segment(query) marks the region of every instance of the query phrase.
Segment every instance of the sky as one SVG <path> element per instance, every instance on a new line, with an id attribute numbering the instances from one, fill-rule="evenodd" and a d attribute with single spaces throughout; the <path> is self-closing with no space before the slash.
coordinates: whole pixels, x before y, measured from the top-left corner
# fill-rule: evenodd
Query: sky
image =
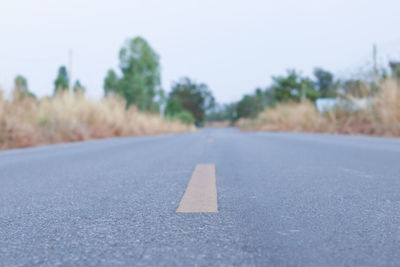
<path id="1" fill-rule="evenodd" d="M 244 1 L 228 0 L 148 0 L 144 1 L 130 0 L 71 0 L 65 1 L 43 0 L 0 0 L 0 87 L 7 92 L 11 91 L 14 77 L 19 73 L 27 77 L 30 90 L 39 96 L 52 94 L 59 65 L 68 65 L 68 53 L 72 50 L 72 79 L 79 79 L 86 88 L 89 98 L 100 98 L 103 94 L 103 81 L 108 69 L 118 70 L 118 53 L 125 40 L 139 36 L 145 38 L 160 56 L 162 87 L 169 92 L 172 83 L 185 75 L 196 81 L 206 83 L 212 91 L 218 102 L 226 103 L 240 99 L 243 94 L 250 93 L 257 87 L 264 88 L 270 84 L 272 76 L 284 74 L 287 69 L 296 69 L 309 76 L 315 66 L 327 68 L 340 77 L 348 74 L 371 63 L 373 43 L 377 44 L 379 64 L 385 64 L 388 59 L 400 59 L 400 0 L 248 0 Z"/>

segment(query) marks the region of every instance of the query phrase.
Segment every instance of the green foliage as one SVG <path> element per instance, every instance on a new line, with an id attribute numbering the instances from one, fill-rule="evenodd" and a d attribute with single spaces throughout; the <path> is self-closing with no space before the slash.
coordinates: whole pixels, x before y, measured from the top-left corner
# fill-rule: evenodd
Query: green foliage
<path id="1" fill-rule="evenodd" d="M 164 112 L 168 101 L 168 99 L 165 92 L 161 87 L 157 92 L 156 95 L 155 100 L 154 100 L 156 104 L 157 109 L 162 113 Z"/>
<path id="2" fill-rule="evenodd" d="M 81 93 L 85 93 L 86 89 L 84 86 L 83 87 L 79 80 L 76 80 L 75 85 L 74 83 L 73 91 L 77 93 L 77 92 Z"/>
<path id="3" fill-rule="evenodd" d="M 400 64 L 398 64 L 394 66 L 392 72 L 393 77 L 398 80 L 400 80 Z"/>
<path id="4" fill-rule="evenodd" d="M 215 100 L 212 94 L 206 85 L 201 83 L 197 84 L 193 82 L 188 78 L 186 77 L 175 83 L 173 86 L 169 96 L 170 98 L 170 108 L 167 107 L 168 110 L 172 110 L 178 108 L 178 104 L 177 106 L 176 101 L 171 99 L 177 99 L 184 110 L 189 111 L 193 116 L 197 125 L 201 124 L 204 120 L 207 112 L 212 109 L 215 104 Z"/>
<path id="5" fill-rule="evenodd" d="M 178 98 L 172 97 L 168 99 L 167 105 L 165 111 L 165 115 L 169 118 L 173 120 L 178 120 L 186 124 L 192 124 L 195 122 L 195 118 L 193 117 L 192 113 L 186 110 L 184 110 Z"/>
<path id="6" fill-rule="evenodd" d="M 171 118 L 174 120 L 178 120 L 185 124 L 191 125 L 194 124 L 195 120 L 195 119 L 192 114 L 189 111 L 183 110 L 179 112 L 170 117 Z"/>
<path id="7" fill-rule="evenodd" d="M 165 111 L 165 115 L 168 116 L 173 116 L 183 111 L 183 108 L 178 98 L 172 97 L 168 99 L 167 105 Z"/>
<path id="8" fill-rule="evenodd" d="M 305 94 L 305 98 L 311 101 L 311 102 L 315 102 L 320 96 L 320 93 L 314 87 L 313 81 L 311 79 L 307 78 L 301 78 L 301 82 L 300 82 L 302 90 L 304 90 Z"/>
<path id="9" fill-rule="evenodd" d="M 68 90 L 69 86 L 69 79 L 66 67 L 65 66 L 61 66 L 58 71 L 58 74 L 55 81 L 54 82 L 55 86 L 54 93 L 55 94 L 59 91 Z"/>
<path id="10" fill-rule="evenodd" d="M 314 101 L 318 98 L 319 94 L 315 89 L 311 80 L 310 79 L 301 77 L 295 70 L 290 70 L 287 72 L 287 76 L 281 76 L 273 77 L 273 84 L 270 88 L 274 91 L 274 95 L 277 101 L 281 102 L 296 101 L 300 101 L 302 97 L 304 97 L 312 101 Z"/>
<path id="11" fill-rule="evenodd" d="M 257 97 L 250 95 L 245 95 L 238 103 L 236 109 L 238 118 L 252 118 L 256 117 L 259 112 L 263 109 L 262 103 L 259 102 Z"/>
<path id="12" fill-rule="evenodd" d="M 114 70 L 109 70 L 105 79 L 104 80 L 104 90 L 105 96 L 111 95 L 117 93 L 118 89 L 118 85 L 119 79 L 117 75 Z"/>
<path id="13" fill-rule="evenodd" d="M 123 76 L 119 79 L 115 72 L 111 70 L 108 72 L 104 82 L 104 89 L 105 95 L 112 93 L 120 94 L 126 101 L 128 106 L 133 104 L 137 105 L 140 110 L 153 111 L 158 110 L 158 107 L 154 100 L 157 92 L 160 86 L 160 74 L 159 57 L 147 42 L 147 41 L 140 37 L 133 38 L 135 39 L 127 41 L 121 49 L 119 54 L 120 68 Z"/>
<path id="14" fill-rule="evenodd" d="M 28 83 L 26 78 L 25 77 L 21 75 L 17 75 L 14 80 L 14 97 L 20 97 L 18 98 L 29 97 L 36 98 L 35 94 L 29 91 L 28 87 Z"/>
<path id="15" fill-rule="evenodd" d="M 15 87 L 20 93 L 28 91 L 28 86 L 26 78 L 21 75 L 17 75 L 14 80 Z"/>
<path id="16" fill-rule="evenodd" d="M 210 122 L 223 121 L 225 121 L 234 122 L 236 117 L 236 103 L 232 103 L 230 104 L 220 105 L 216 104 L 214 108 L 207 114 L 206 120 Z"/>
<path id="17" fill-rule="evenodd" d="M 246 95 L 239 101 L 226 106 L 218 111 L 213 111 L 208 118 L 210 121 L 219 120 L 225 120 L 228 118 L 232 123 L 241 118 L 254 118 L 268 106 L 272 107 L 279 102 L 289 102 L 291 101 L 298 102 L 304 99 L 307 99 L 313 102 L 320 96 L 320 92 L 314 87 L 330 92 L 337 89 L 333 82 L 333 75 L 320 69 L 315 70 L 317 80 L 313 81 L 307 77 L 303 77 L 294 70 L 289 70 L 286 75 L 273 77 L 273 84 L 264 91 L 260 88 L 256 89 L 254 93 Z"/>
<path id="18" fill-rule="evenodd" d="M 323 98 L 336 97 L 336 94 L 337 84 L 334 80 L 334 78 L 333 74 L 328 71 L 324 70 L 321 68 L 315 68 L 313 73 L 315 77 L 314 87 L 320 92 L 320 96 Z"/>
<path id="19" fill-rule="evenodd" d="M 361 80 L 357 79 L 350 79 L 343 82 L 342 83 L 343 94 L 355 97 L 363 97 L 364 94 L 363 89 L 363 83 Z"/>
<path id="20" fill-rule="evenodd" d="M 237 103 L 236 108 L 236 116 L 235 120 L 241 118 L 255 118 L 258 114 L 258 113 L 262 111 L 266 105 L 270 105 L 273 102 L 268 90 L 264 92 L 262 92 L 262 90 L 258 88 L 253 95 L 246 95 Z"/>

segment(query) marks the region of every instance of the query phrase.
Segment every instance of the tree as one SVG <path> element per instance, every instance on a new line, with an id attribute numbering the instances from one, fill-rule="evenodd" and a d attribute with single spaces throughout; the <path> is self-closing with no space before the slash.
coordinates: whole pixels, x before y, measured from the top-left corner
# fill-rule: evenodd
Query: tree
<path id="1" fill-rule="evenodd" d="M 359 79 L 349 79 L 342 82 L 342 84 L 343 94 L 347 96 L 357 97 L 358 98 L 365 97 L 366 91 L 365 84 Z"/>
<path id="2" fill-rule="evenodd" d="M 400 64 L 399 64 L 395 66 L 392 71 L 392 74 L 395 79 L 400 80 Z"/>
<path id="3" fill-rule="evenodd" d="M 138 106 L 140 110 L 147 110 L 154 111 L 156 106 L 153 100 L 160 85 L 160 74 L 159 57 L 156 53 L 144 39 L 140 37 L 137 37 L 125 43 L 127 44 L 120 50 L 119 56 L 120 62 L 120 66 L 123 76 L 118 83 L 117 90 L 126 100 L 128 106 L 134 104 Z"/>
<path id="4" fill-rule="evenodd" d="M 105 96 L 106 96 L 118 93 L 118 85 L 119 79 L 117 75 L 114 70 L 109 70 L 105 79 L 104 80 L 104 92 Z"/>
<path id="5" fill-rule="evenodd" d="M 172 97 L 168 99 L 167 105 L 165 111 L 165 115 L 168 116 L 173 116 L 183 111 L 183 108 L 178 98 L 174 97 Z"/>
<path id="6" fill-rule="evenodd" d="M 236 103 L 233 103 L 229 104 L 222 104 L 224 105 L 218 104 L 217 103 L 207 115 L 206 120 L 210 122 L 225 121 L 231 122 L 231 123 L 235 121 L 236 117 Z"/>
<path id="7" fill-rule="evenodd" d="M 28 86 L 26 78 L 21 75 L 17 75 L 14 80 L 15 88 L 15 90 L 19 92 L 20 93 L 27 92 L 28 90 Z"/>
<path id="8" fill-rule="evenodd" d="M 36 98 L 35 94 L 29 91 L 28 87 L 28 83 L 26 78 L 25 77 L 21 75 L 17 75 L 14 80 L 14 91 L 13 96 L 14 94 L 14 99 L 18 99 L 26 97 L 31 97 Z"/>
<path id="9" fill-rule="evenodd" d="M 312 80 L 307 77 L 303 77 L 300 81 L 301 87 L 302 97 L 311 101 L 314 102 L 320 97 L 320 94 L 315 88 Z"/>
<path id="10" fill-rule="evenodd" d="M 85 93 L 86 90 L 84 86 L 83 87 L 79 80 L 76 80 L 74 85 L 73 90 L 76 94 L 77 92 L 81 93 Z"/>
<path id="11" fill-rule="evenodd" d="M 336 83 L 335 83 L 333 74 L 328 71 L 326 71 L 321 68 L 315 68 L 313 73 L 315 77 L 315 81 L 314 84 L 315 88 L 319 91 L 320 95 L 325 98 L 330 97 L 335 97 L 336 95 L 336 87 L 337 89 Z"/>
<path id="12" fill-rule="evenodd" d="M 314 101 L 318 98 L 319 94 L 315 89 L 311 80 L 307 78 L 302 77 L 294 70 L 290 70 L 287 72 L 287 76 L 281 76 L 273 77 L 273 84 L 270 88 L 273 90 L 275 99 L 280 102 L 295 101 L 300 101 L 302 98 L 302 96 L 312 101 Z"/>
<path id="13" fill-rule="evenodd" d="M 267 99 L 266 94 L 263 93 L 261 89 L 257 88 L 254 94 L 255 95 L 246 95 L 237 103 L 236 110 L 237 119 L 242 118 L 253 118 L 255 117 L 263 110 L 267 103 Z"/>
<path id="14" fill-rule="evenodd" d="M 245 95 L 238 103 L 236 108 L 237 114 L 237 119 L 242 118 L 254 118 L 258 113 L 258 112 L 254 106 L 254 97 L 250 95 Z"/>
<path id="15" fill-rule="evenodd" d="M 168 99 L 165 92 L 161 87 L 157 92 L 156 95 L 155 102 L 156 102 L 161 115 L 161 116 L 165 115 L 165 112 L 166 106 L 168 103 Z"/>
<path id="16" fill-rule="evenodd" d="M 58 71 L 58 74 L 54 83 L 55 85 L 54 94 L 55 94 L 60 91 L 63 91 L 68 90 L 69 86 L 69 79 L 66 67 L 65 66 L 61 66 Z"/>
<path id="17" fill-rule="evenodd" d="M 109 70 L 104 80 L 104 92 L 106 96 L 112 94 L 120 94 L 126 101 L 127 107 L 133 104 L 138 106 L 139 110 L 154 111 L 159 110 L 159 104 L 162 102 L 156 103 L 155 98 L 160 90 L 160 75 L 159 56 L 144 39 L 139 37 L 127 41 L 121 49 L 119 53 L 120 68 L 122 73 L 121 79 L 113 70 Z"/>
<path id="18" fill-rule="evenodd" d="M 207 112 L 212 109 L 215 104 L 215 100 L 207 85 L 202 83 L 198 84 L 192 82 L 189 78 L 185 77 L 178 82 L 176 82 L 173 86 L 169 96 L 169 106 L 177 107 L 176 100 L 173 99 L 178 100 L 183 109 L 188 111 L 192 114 L 195 119 L 196 124 L 201 124 L 204 120 Z M 172 110 L 167 106 L 166 112 Z"/>
<path id="19" fill-rule="evenodd" d="M 178 98 L 173 97 L 169 99 L 168 100 L 167 105 L 165 110 L 165 114 L 167 118 L 174 120 L 179 120 L 183 123 L 188 124 L 192 124 L 195 122 L 195 118 L 193 117 L 192 113 L 184 109 L 183 108 Z"/>
<path id="20" fill-rule="evenodd" d="M 171 118 L 174 119 L 175 119 L 180 121 L 185 124 L 192 125 L 195 123 L 195 120 L 192 114 L 189 112 L 185 110 L 182 111 L 176 114 Z"/>

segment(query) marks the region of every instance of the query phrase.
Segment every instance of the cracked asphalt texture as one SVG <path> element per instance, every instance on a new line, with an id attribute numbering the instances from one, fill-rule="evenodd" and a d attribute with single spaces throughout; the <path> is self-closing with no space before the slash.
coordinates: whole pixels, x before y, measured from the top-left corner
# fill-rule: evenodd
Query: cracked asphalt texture
<path id="1" fill-rule="evenodd" d="M 234 265 L 261 266 L 398 266 L 400 259 L 400 141 L 394 139 L 308 134 L 270 133 L 250 133 L 228 128 L 206 129 L 187 134 L 113 139 L 12 150 L 0 152 L 0 266 L 53 266 L 62 265 L 91 266 L 230 266 Z M 196 164 L 213 162 L 216 166 L 219 214 L 179 214 L 175 212 Z"/>

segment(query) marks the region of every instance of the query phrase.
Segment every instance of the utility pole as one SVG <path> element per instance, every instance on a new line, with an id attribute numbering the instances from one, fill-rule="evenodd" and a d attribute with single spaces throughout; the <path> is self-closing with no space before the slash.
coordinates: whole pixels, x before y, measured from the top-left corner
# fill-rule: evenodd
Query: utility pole
<path id="1" fill-rule="evenodd" d="M 73 56 L 73 50 L 71 49 L 69 49 L 68 54 L 68 79 L 69 87 L 69 91 L 72 92 L 73 86 L 72 72 Z"/>
<path id="2" fill-rule="evenodd" d="M 301 88 L 301 102 L 304 103 L 306 99 L 306 88 L 304 83 L 302 83 Z"/>
<path id="3" fill-rule="evenodd" d="M 373 75 L 375 80 L 377 80 L 378 76 L 377 63 L 377 48 L 376 44 L 373 44 L 373 51 L 372 55 L 373 59 L 372 57 L 373 63 Z"/>

